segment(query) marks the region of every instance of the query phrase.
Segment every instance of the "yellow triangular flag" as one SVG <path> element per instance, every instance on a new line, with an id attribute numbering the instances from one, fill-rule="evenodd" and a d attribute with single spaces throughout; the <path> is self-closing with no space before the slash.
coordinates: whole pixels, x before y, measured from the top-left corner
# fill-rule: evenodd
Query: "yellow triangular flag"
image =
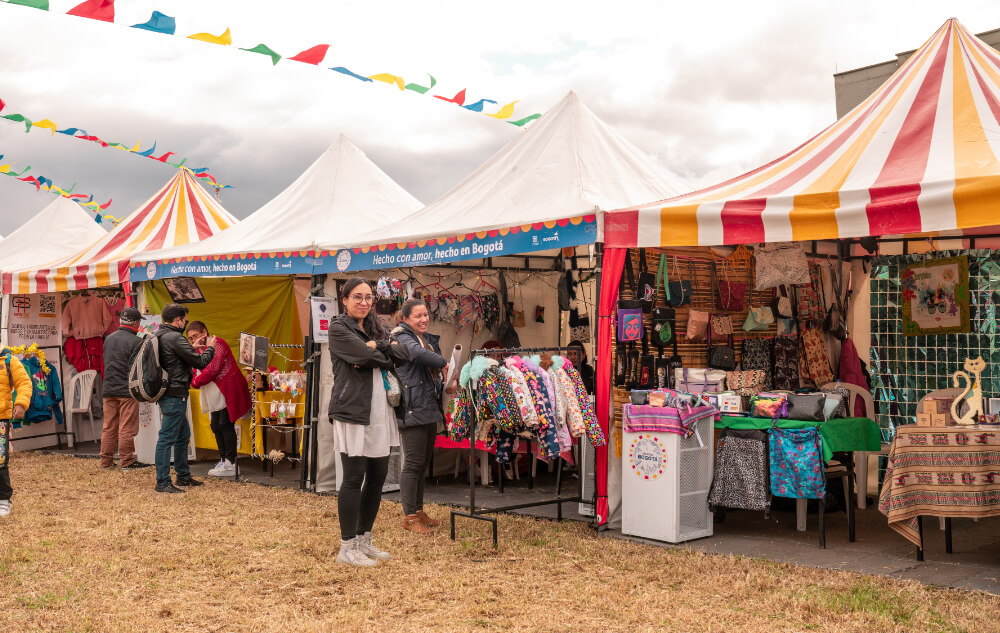
<path id="1" fill-rule="evenodd" d="M 138 152 L 140 148 L 141 143 L 141 139 L 136 143 L 134 147 L 126 151 L 133 152 Z"/>
<path id="2" fill-rule="evenodd" d="M 0 165 L 0 173 L 9 173 L 12 166 L 13 165 Z"/>
<path id="3" fill-rule="evenodd" d="M 231 33 L 228 27 L 223 34 L 216 36 L 209 33 L 198 33 L 188 36 L 188 39 L 192 39 L 220 45 L 232 45 L 232 40 Z"/>
<path id="4" fill-rule="evenodd" d="M 378 81 L 390 84 L 395 84 L 401 91 L 405 89 L 405 82 L 401 77 L 387 73 L 381 73 L 367 77 L 373 81 Z"/>
<path id="5" fill-rule="evenodd" d="M 33 123 L 33 126 L 48 129 L 50 129 L 52 136 L 56 132 L 57 128 L 57 124 L 48 119 L 43 119 L 43 120 Z"/>
<path id="6" fill-rule="evenodd" d="M 514 105 L 519 101 L 514 101 L 503 106 L 497 113 L 493 114 L 488 114 L 486 115 L 498 119 L 504 119 L 509 118 L 513 115 L 514 111 Z"/>

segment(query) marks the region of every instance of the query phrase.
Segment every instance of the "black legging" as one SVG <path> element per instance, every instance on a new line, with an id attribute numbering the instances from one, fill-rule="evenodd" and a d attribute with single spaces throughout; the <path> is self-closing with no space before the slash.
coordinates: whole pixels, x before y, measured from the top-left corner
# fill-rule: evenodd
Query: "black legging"
<path id="1" fill-rule="evenodd" d="M 400 430 L 403 458 L 403 466 L 400 479 L 401 498 L 404 514 L 411 515 L 423 510 L 425 473 L 428 464 L 432 458 L 435 444 L 437 427 L 436 422 L 412 427 L 405 427 Z"/>
<path id="2" fill-rule="evenodd" d="M 235 464 L 237 455 L 237 441 L 234 423 L 230 419 L 227 408 L 210 413 L 210 427 L 215 436 L 221 459 L 228 460 L 230 463 Z"/>
<path id="3" fill-rule="evenodd" d="M 370 458 L 361 456 L 351 457 L 344 453 L 340 453 L 343 477 L 338 496 L 338 510 L 342 539 L 348 540 L 371 531 L 380 506 L 383 486 L 387 476 L 390 457 Z"/>

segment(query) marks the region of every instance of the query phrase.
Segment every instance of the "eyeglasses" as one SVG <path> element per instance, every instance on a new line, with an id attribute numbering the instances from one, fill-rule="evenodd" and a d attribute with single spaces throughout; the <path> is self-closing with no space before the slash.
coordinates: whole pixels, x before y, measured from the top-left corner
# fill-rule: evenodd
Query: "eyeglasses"
<path id="1" fill-rule="evenodd" d="M 372 295 L 351 294 L 350 297 L 351 300 L 357 303 L 365 303 L 369 304 L 373 303 L 375 297 Z"/>

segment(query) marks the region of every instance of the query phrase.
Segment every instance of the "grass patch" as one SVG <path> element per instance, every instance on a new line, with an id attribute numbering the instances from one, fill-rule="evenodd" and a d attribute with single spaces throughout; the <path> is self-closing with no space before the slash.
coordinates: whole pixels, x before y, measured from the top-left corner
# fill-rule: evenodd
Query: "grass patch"
<path id="1" fill-rule="evenodd" d="M 340 543 L 335 498 L 278 488 L 211 481 L 182 495 L 156 495 L 152 470 L 129 473 L 99 471 L 95 460 L 29 453 L 15 455 L 10 466 L 15 493 L 13 514 L 0 525 L 0 626 L 9 631 L 269 632 L 398 631 L 646 631 L 779 633 L 797 631 L 873 632 L 930 631 L 949 633 L 996 631 L 1000 597 L 931 587 L 912 582 L 678 549 L 670 550 L 597 537 L 586 525 L 500 515 L 501 548 L 493 550 L 488 526 L 461 521 L 455 543 L 444 528 L 426 538 L 401 530 L 401 506 L 386 501 L 375 527 L 376 541 L 394 557 L 375 569 L 360 570 L 333 564 Z M 429 514 L 446 519 L 446 508 L 430 507 Z"/>

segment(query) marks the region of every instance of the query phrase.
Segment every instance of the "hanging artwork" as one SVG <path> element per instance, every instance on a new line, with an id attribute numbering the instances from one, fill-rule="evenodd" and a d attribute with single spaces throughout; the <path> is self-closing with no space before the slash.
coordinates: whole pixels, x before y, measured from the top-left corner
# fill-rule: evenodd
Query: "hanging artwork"
<path id="1" fill-rule="evenodd" d="M 901 274 L 903 309 L 903 333 L 908 336 L 949 333 L 970 333 L 969 263 L 966 256 L 925 260 L 909 264 Z"/>

